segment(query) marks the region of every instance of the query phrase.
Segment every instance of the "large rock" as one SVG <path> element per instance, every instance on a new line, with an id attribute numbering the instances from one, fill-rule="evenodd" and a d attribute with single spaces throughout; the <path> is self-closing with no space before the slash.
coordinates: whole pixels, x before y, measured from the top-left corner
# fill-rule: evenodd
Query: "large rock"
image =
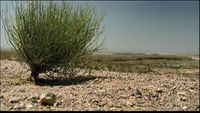
<path id="1" fill-rule="evenodd" d="M 42 105 L 53 105 L 54 104 L 56 99 L 56 95 L 52 93 L 45 93 L 41 95 L 39 101 Z"/>

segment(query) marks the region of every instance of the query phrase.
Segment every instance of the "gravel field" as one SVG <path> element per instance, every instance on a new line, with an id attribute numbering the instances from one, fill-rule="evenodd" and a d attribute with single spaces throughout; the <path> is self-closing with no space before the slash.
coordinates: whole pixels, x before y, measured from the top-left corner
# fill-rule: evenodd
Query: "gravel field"
<path id="1" fill-rule="evenodd" d="M 81 74 L 81 72 L 77 75 L 71 78 L 66 79 L 62 79 L 59 81 L 53 80 L 43 75 L 45 74 L 40 74 L 41 80 L 43 80 L 42 85 L 35 85 L 32 83 L 27 81 L 26 79 L 30 73 L 27 69 L 21 66 L 19 62 L 15 61 L 1 60 L 1 92 L 0 99 L 1 105 L 0 107 L 1 111 L 68 111 L 136 111 L 178 111 L 182 110 L 189 111 L 199 111 L 199 79 L 195 77 L 188 77 L 171 74 L 165 74 L 161 75 L 151 74 L 126 73 L 106 71 L 94 71 L 90 74 Z M 55 102 L 51 105 L 44 105 L 39 101 L 43 93 L 50 93 L 55 95 Z"/>

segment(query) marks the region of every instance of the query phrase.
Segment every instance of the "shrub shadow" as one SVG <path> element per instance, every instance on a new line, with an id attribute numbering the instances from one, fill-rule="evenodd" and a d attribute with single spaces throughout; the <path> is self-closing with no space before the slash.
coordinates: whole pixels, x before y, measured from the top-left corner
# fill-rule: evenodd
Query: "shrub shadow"
<path id="1" fill-rule="evenodd" d="M 90 75 L 86 76 L 76 75 L 78 76 L 69 77 L 71 78 L 64 77 L 48 78 L 39 78 L 38 81 L 37 85 L 42 86 L 62 86 L 75 85 L 82 84 L 88 81 L 98 79 L 96 78 L 100 79 L 104 79 L 108 77 L 94 76 Z"/>

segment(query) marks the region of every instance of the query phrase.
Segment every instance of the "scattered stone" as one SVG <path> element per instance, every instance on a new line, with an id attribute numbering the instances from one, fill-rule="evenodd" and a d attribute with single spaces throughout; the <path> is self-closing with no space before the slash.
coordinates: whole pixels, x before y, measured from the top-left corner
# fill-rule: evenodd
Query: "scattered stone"
<path id="1" fill-rule="evenodd" d="M 28 109 L 30 109 L 34 107 L 35 106 L 31 103 L 28 103 L 28 105 L 27 103 L 25 107 Z"/>
<path id="2" fill-rule="evenodd" d="M 188 90 L 193 93 L 197 91 L 194 90 Z"/>
<path id="3" fill-rule="evenodd" d="M 199 111 L 199 105 L 197 105 L 195 109 L 195 110 Z"/>
<path id="4" fill-rule="evenodd" d="M 8 69 L 7 65 L 5 68 L 4 66 L 4 69 Z"/>
<path id="5" fill-rule="evenodd" d="M 125 104 L 128 106 L 132 106 L 131 107 L 135 104 L 129 101 Z"/>
<path id="6" fill-rule="evenodd" d="M 146 102 L 141 101 L 137 101 L 139 102 L 136 102 L 136 106 L 141 106 Z"/>
<path id="7" fill-rule="evenodd" d="M 39 102 L 43 105 L 53 105 L 54 104 L 56 99 L 56 95 L 52 93 L 45 93 L 41 95 L 40 98 Z"/>
<path id="8" fill-rule="evenodd" d="M 63 104 L 61 103 L 63 102 L 57 102 L 53 104 L 56 108 L 57 107 Z"/>
<path id="9" fill-rule="evenodd" d="M 182 97 L 178 98 L 180 101 L 186 101 L 187 99 L 187 97 Z"/>
<path id="10" fill-rule="evenodd" d="M 21 97 L 20 101 L 26 100 L 28 97 Z"/>
<path id="11" fill-rule="evenodd" d="M 64 87 L 62 86 L 58 86 L 59 89 L 60 87 L 60 89 Z"/>
<path id="12" fill-rule="evenodd" d="M 20 98 L 16 98 L 14 97 L 10 99 L 9 102 L 12 103 L 16 103 L 20 101 L 22 99 Z"/>
<path id="13" fill-rule="evenodd" d="M 58 93 L 56 97 L 58 98 L 62 98 L 63 96 L 63 94 L 59 93 Z"/>
<path id="14" fill-rule="evenodd" d="M 29 97 L 28 96 L 28 100 L 32 100 L 30 101 L 37 103 L 38 101 L 36 100 L 39 100 L 39 95 L 35 94 L 33 95 Z"/>
<path id="15" fill-rule="evenodd" d="M 11 106 L 7 109 L 9 110 L 13 109 L 13 106 Z"/>
<path id="16" fill-rule="evenodd" d="M 186 106 L 184 106 L 183 109 L 184 110 L 188 109 L 188 107 Z"/>
<path id="17" fill-rule="evenodd" d="M 185 96 L 186 94 L 186 92 L 178 92 L 177 95 L 180 96 Z"/>
<path id="18" fill-rule="evenodd" d="M 15 106 L 12 108 L 16 109 L 20 109 L 18 110 L 23 109 L 25 108 L 25 105 L 22 103 L 20 104 L 13 105 Z"/>
<path id="19" fill-rule="evenodd" d="M 7 90 L 6 89 L 2 89 L 1 92 L 6 92 Z"/>
<path id="20" fill-rule="evenodd" d="M 15 93 L 15 90 L 14 89 L 9 92 L 11 93 Z"/>
<path id="21" fill-rule="evenodd" d="M 5 97 L 2 95 L 0 95 L 0 99 L 3 98 Z"/>
<path id="22" fill-rule="evenodd" d="M 159 88 L 155 91 L 158 93 L 163 93 L 164 91 L 160 88 Z"/>
<path id="23" fill-rule="evenodd" d="M 26 75 L 29 76 L 31 75 L 31 71 L 28 71 Z"/>
<path id="24" fill-rule="evenodd" d="M 157 101 L 159 97 L 159 94 L 154 92 L 154 93 L 151 94 L 151 97 Z"/>
<path id="25" fill-rule="evenodd" d="M 142 94 L 142 93 L 137 87 L 133 92 L 131 96 L 137 96 L 137 95 L 141 96 Z"/>
<path id="26" fill-rule="evenodd" d="M 176 89 L 176 86 L 173 86 L 171 89 L 172 91 Z"/>
<path id="27" fill-rule="evenodd" d="M 154 98 L 158 98 L 159 97 L 158 93 L 153 93 L 152 96 Z"/>

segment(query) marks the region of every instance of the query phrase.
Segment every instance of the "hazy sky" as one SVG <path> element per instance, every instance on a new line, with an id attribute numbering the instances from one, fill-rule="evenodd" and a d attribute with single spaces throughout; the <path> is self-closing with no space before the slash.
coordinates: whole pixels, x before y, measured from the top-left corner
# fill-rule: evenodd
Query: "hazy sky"
<path id="1" fill-rule="evenodd" d="M 105 12 L 105 15 L 103 23 L 105 27 L 105 31 L 101 36 L 106 38 L 104 48 L 108 51 L 133 52 L 163 53 L 199 53 L 199 1 L 153 1 L 89 1 L 88 3 L 96 7 L 98 12 Z M 1 25 L 1 47 L 8 47 L 5 40 L 5 34 L 2 27 L 2 22 Z M 1 2 L 1 10 L 5 10 L 5 4 L 10 2 Z M 13 13 L 13 10 L 11 10 L 7 13 Z"/>

